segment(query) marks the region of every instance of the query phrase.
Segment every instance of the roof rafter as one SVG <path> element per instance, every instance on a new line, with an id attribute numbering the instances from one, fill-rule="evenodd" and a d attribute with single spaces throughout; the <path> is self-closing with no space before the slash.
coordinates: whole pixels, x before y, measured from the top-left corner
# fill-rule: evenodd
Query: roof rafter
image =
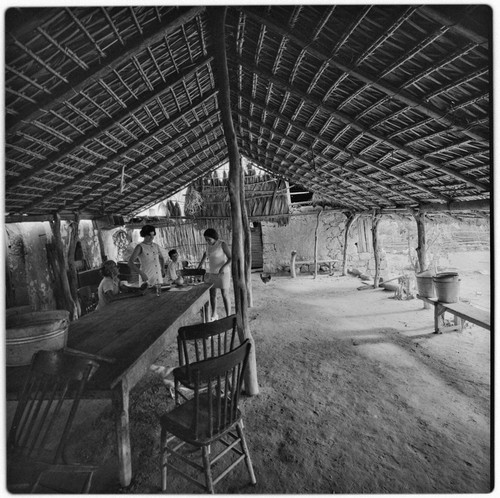
<path id="1" fill-rule="evenodd" d="M 178 158 L 178 152 L 174 152 L 169 155 L 164 157 L 162 161 L 153 166 L 148 168 L 148 173 L 152 173 L 155 175 L 152 179 L 158 178 L 163 172 L 165 163 L 167 163 Z M 197 151 L 182 162 L 187 162 L 191 158 L 196 158 L 199 154 L 200 150 L 204 150 L 220 143 L 220 137 L 211 142 L 205 147 Z M 132 182 L 141 178 L 144 175 L 140 172 L 135 175 L 129 177 L 128 183 Z M 97 201 L 93 200 L 90 202 L 84 203 L 79 206 L 79 210 L 85 209 L 95 203 Z M 108 189 L 105 193 L 101 195 L 99 199 L 105 198 L 113 192 L 113 189 Z M 82 195 L 72 200 L 72 205 L 76 204 L 85 195 Z M 103 184 L 106 185 L 119 180 L 116 177 Z M 114 202 L 116 202 L 120 199 L 125 197 L 131 193 L 129 191 Z M 215 129 L 221 128 L 220 127 L 219 123 L 212 128 Z M 180 135 L 184 135 L 192 130 L 188 130 Z M 213 130 L 209 130 L 204 134 L 208 134 Z"/>
<path id="2" fill-rule="evenodd" d="M 317 168 L 315 169 L 324 173 L 330 177 L 338 181 L 343 182 L 351 186 L 357 190 L 361 190 L 366 193 L 369 193 L 362 186 L 351 181 L 323 168 Z M 290 140 L 287 136 L 271 128 L 266 126 L 261 123 L 257 123 L 254 119 L 238 111 L 238 114 L 245 118 L 250 122 L 261 127 L 263 129 L 274 135 L 282 140 Z M 376 197 L 386 204 L 394 205 L 394 203 L 388 199 L 370 190 L 370 195 Z M 290 149 L 287 151 L 287 155 L 291 155 L 302 161 L 306 161 L 303 156 L 303 154 L 297 154 Z M 330 160 L 321 154 L 315 153 L 315 157 L 318 157 L 326 161 L 330 162 Z M 298 145 L 296 146 L 303 149 L 306 153 L 310 151 L 303 145 Z M 278 145 L 278 149 L 285 149 L 279 146 Z M 269 143 L 273 143 L 270 139 Z"/>
<path id="3" fill-rule="evenodd" d="M 85 71 L 79 72 L 53 96 L 38 102 L 21 115 L 17 116 L 15 120 L 7 118 L 6 129 L 8 135 L 12 135 L 25 123 L 35 120 L 84 88 L 92 81 L 98 80 L 134 55 L 138 54 L 150 45 L 160 40 L 170 32 L 181 26 L 198 15 L 206 8 L 204 7 L 194 7 L 190 8 L 181 8 L 179 15 L 165 23 L 158 26 L 151 32 L 134 38 L 132 42 L 125 46 L 119 46 L 107 55 L 111 58 L 105 63 L 99 63 L 90 71 Z"/>
<path id="4" fill-rule="evenodd" d="M 407 155 L 412 159 L 426 165 L 433 170 L 438 170 L 485 191 L 488 190 L 487 186 L 458 172 L 456 172 L 435 162 L 423 157 L 404 145 L 372 131 L 354 120 L 345 114 L 338 111 L 323 103 L 320 99 L 314 98 L 283 80 L 275 76 L 271 72 L 256 66 L 245 65 L 244 61 L 239 60 L 238 63 L 242 65 L 246 71 L 250 71 L 270 82 L 279 86 L 305 101 L 317 107 L 321 107 L 326 112 L 330 115 L 335 117 L 346 125 L 351 127 L 360 133 L 384 144 Z M 434 193 L 437 198 L 441 196 L 438 194 Z"/>
<path id="5" fill-rule="evenodd" d="M 47 201 L 57 195 L 78 183 L 89 175 L 95 173 L 109 164 L 120 159 L 134 148 L 141 144 L 147 139 L 154 136 L 165 128 L 170 122 L 156 127 L 156 129 L 150 130 L 149 134 L 138 139 L 134 142 L 130 144 L 124 149 L 119 151 L 105 159 L 102 160 L 96 163 L 90 171 L 85 171 L 77 175 L 70 181 L 55 189 L 47 196 L 45 196 L 41 199 L 33 202 L 26 207 L 27 212 L 42 203 Z M 201 97 L 194 102 L 192 107 L 186 110 L 179 116 L 171 117 L 171 121 L 175 121 L 185 115 L 191 112 L 211 99 L 217 94 L 216 90 L 205 96 Z M 218 113 L 214 113 L 203 120 L 203 123 L 209 120 Z"/>
<path id="6" fill-rule="evenodd" d="M 264 25 L 273 31 L 291 40 L 299 46 L 305 49 L 320 60 L 327 62 L 338 69 L 372 86 L 382 92 L 390 96 L 394 99 L 406 105 L 417 109 L 424 114 L 435 119 L 439 120 L 448 126 L 456 129 L 476 140 L 488 141 L 488 137 L 481 136 L 468 129 L 468 125 L 459 122 L 447 116 L 447 112 L 425 105 L 421 102 L 416 100 L 409 94 L 380 81 L 379 75 L 370 75 L 335 59 L 311 46 L 309 41 L 298 36 L 292 33 L 287 29 L 278 25 L 263 17 L 256 14 L 249 8 L 242 8 L 243 12 Z"/>
<path id="7" fill-rule="evenodd" d="M 213 58 L 207 57 L 191 68 L 180 75 L 176 75 L 172 77 L 159 89 L 147 92 L 143 96 L 143 100 L 138 102 L 132 107 L 127 107 L 115 116 L 109 118 L 91 133 L 83 136 L 61 149 L 55 154 L 46 159 L 37 167 L 8 184 L 8 189 L 13 188 L 25 181 L 42 172 L 58 161 L 86 143 L 92 140 L 116 126 L 118 122 L 132 115 L 159 96 L 167 92 L 171 87 L 187 78 L 197 72 L 200 68 L 209 64 Z"/>

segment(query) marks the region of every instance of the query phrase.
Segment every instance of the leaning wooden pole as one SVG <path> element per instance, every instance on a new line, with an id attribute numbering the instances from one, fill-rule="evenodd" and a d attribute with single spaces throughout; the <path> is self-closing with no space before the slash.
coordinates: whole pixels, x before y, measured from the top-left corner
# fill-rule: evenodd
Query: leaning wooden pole
<path id="1" fill-rule="evenodd" d="M 251 270 L 252 262 L 251 253 L 252 255 L 251 240 L 251 232 L 245 199 L 245 175 L 242 167 L 240 165 L 240 201 L 242 212 L 242 218 L 244 234 L 244 245 L 245 263 L 246 285 L 248 296 L 248 307 L 253 307 L 252 278 Z"/>
<path id="2" fill-rule="evenodd" d="M 69 233 L 70 233 L 67 259 L 68 261 L 68 280 L 71 296 L 76 305 L 78 318 L 81 315 L 81 309 L 78 294 L 78 282 L 77 271 L 75 261 L 75 251 L 79 236 L 79 226 L 80 216 L 77 211 L 75 214 L 75 220 L 70 223 L 70 228 Z"/>
<path id="3" fill-rule="evenodd" d="M 417 227 L 417 235 L 418 245 L 416 249 L 418 260 L 419 267 L 419 271 L 422 272 L 427 270 L 427 252 L 426 245 L 425 222 L 425 214 L 420 211 L 414 211 L 413 215 L 416 221 Z"/>
<path id="4" fill-rule="evenodd" d="M 417 236 L 418 244 L 416 250 L 417 255 L 418 259 L 419 271 L 422 272 L 427 270 L 427 251 L 426 246 L 425 223 L 425 214 L 419 210 L 412 213 L 415 219 L 417 226 Z M 431 305 L 423 300 L 423 309 L 430 309 Z"/>
<path id="5" fill-rule="evenodd" d="M 207 7 L 207 13 L 214 43 L 214 55 L 215 77 L 218 89 L 218 100 L 228 152 L 229 160 L 228 188 L 231 207 L 232 235 L 232 274 L 235 299 L 235 307 L 239 331 L 241 339 L 248 339 L 252 345 L 247 371 L 245 377 L 245 390 L 248 395 L 255 395 L 259 393 L 256 362 L 255 345 L 250 331 L 248 315 L 248 297 L 246 261 L 244 252 L 247 221 L 242 220 L 245 212 L 241 205 L 244 201 L 242 185 L 241 164 L 237 141 L 231 114 L 229 79 L 226 56 L 225 37 L 225 27 L 226 7 Z"/>
<path id="6" fill-rule="evenodd" d="M 380 221 L 380 215 L 374 215 L 372 221 L 372 238 L 374 254 L 375 266 L 375 271 L 373 288 L 377 289 L 379 284 L 380 264 L 380 250 L 378 236 L 378 225 Z"/>
<path id="7" fill-rule="evenodd" d="M 316 225 L 315 229 L 314 248 L 314 279 L 318 278 L 317 277 L 318 271 L 318 266 L 317 262 L 318 258 L 318 233 L 320 218 L 322 211 L 322 207 L 319 212 L 318 212 Z"/>
<path id="8" fill-rule="evenodd" d="M 348 239 L 349 231 L 356 217 L 353 213 L 347 213 L 346 218 L 344 238 L 343 258 L 342 265 L 342 275 L 345 276 L 346 274 L 347 259 Z"/>
<path id="9" fill-rule="evenodd" d="M 49 264 L 52 268 L 53 274 L 56 284 L 57 291 L 56 299 L 58 307 L 68 310 L 70 320 L 74 320 L 78 319 L 78 311 L 77 306 L 72 297 L 68 279 L 62 239 L 61 234 L 61 218 L 58 212 L 54 216 L 54 220 L 50 223 L 53 236 L 53 242 L 48 249 Z"/>

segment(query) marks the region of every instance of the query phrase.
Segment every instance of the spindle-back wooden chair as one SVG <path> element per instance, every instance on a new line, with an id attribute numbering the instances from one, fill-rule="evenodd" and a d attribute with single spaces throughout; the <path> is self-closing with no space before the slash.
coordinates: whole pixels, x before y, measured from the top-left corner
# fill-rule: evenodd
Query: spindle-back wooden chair
<path id="1" fill-rule="evenodd" d="M 226 354 L 198 362 L 190 365 L 188 381 L 193 385 L 194 393 L 193 398 L 178 406 L 161 417 L 161 470 L 162 490 L 167 491 L 167 470 L 172 470 L 208 492 L 213 493 L 216 484 L 241 462 L 245 461 L 252 484 L 257 483 L 244 434 L 242 416 L 239 406 L 241 388 L 251 346 L 247 339 L 243 344 Z M 185 464 L 196 471 L 204 471 L 204 482 L 178 465 Z M 174 369 L 174 378 L 185 378 L 186 370 L 181 367 Z M 185 451 L 184 444 L 190 445 L 201 452 Z M 212 469 L 217 462 L 217 475 L 213 476 Z M 196 453 L 201 457 L 202 463 L 196 460 Z"/>
<path id="2" fill-rule="evenodd" d="M 178 381 L 175 382 L 175 401 L 177 405 L 180 401 L 179 396 L 186 398 L 179 386 L 181 384 L 188 389 L 192 389 L 192 384 L 188 381 L 190 368 L 191 363 L 200 361 L 219 356 L 228 352 L 235 348 L 238 344 L 237 337 L 237 326 L 236 315 L 235 314 L 212 322 L 202 323 L 181 327 L 178 332 L 177 340 L 178 344 L 179 365 L 183 367 L 184 377 L 178 371 Z"/>
<path id="3" fill-rule="evenodd" d="M 61 351 L 39 351 L 34 354 L 27 380 L 20 395 L 8 437 L 8 486 L 13 491 L 25 488 L 33 492 L 89 492 L 92 477 L 96 467 L 69 463 L 65 454 L 71 430 L 83 392 L 87 383 L 99 366 L 95 361 L 60 350 Z M 77 489 L 58 489 L 58 484 L 64 481 L 64 475 L 71 486 L 78 484 Z M 24 475 L 30 475 L 26 482 L 22 482 Z M 9 486 L 10 479 L 13 486 Z"/>

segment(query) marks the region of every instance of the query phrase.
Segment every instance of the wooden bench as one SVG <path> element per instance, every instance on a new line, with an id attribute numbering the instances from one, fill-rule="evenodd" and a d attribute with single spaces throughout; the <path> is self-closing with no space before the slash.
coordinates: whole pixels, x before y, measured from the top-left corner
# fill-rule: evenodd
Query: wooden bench
<path id="1" fill-rule="evenodd" d="M 460 302 L 452 303 L 444 303 L 439 301 L 435 298 L 424 297 L 417 294 L 417 298 L 434 306 L 434 317 L 435 333 L 442 333 L 442 327 L 440 327 L 440 321 L 444 323 L 444 313 L 447 312 L 454 315 L 455 319 L 455 326 L 451 328 L 457 328 L 461 331 L 463 330 L 464 324 L 467 321 L 484 328 L 490 331 L 490 312 L 488 311 L 477 308 L 467 303 Z"/>
<path id="2" fill-rule="evenodd" d="M 316 262 L 317 267 L 322 264 L 328 264 L 329 269 L 329 273 L 332 274 L 332 272 L 335 266 L 335 264 L 339 262 L 339 260 L 333 259 L 329 259 L 327 260 L 317 260 Z M 308 265 L 310 266 L 315 264 L 316 263 L 312 260 L 310 261 L 295 261 L 291 262 L 291 270 L 292 276 L 294 276 L 296 267 L 302 265 Z"/>

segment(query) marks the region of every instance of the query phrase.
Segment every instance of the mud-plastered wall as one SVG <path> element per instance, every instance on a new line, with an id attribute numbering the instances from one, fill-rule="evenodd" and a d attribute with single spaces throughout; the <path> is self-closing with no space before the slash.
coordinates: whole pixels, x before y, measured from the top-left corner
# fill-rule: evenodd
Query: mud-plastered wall
<path id="1" fill-rule="evenodd" d="M 33 311 L 41 311 L 55 309 L 56 305 L 54 295 L 54 280 L 50 273 L 47 255 L 47 244 L 51 244 L 53 240 L 52 230 L 49 222 L 26 222 L 5 225 L 5 257 L 6 291 L 6 308 L 29 305 Z M 82 265 L 88 269 L 98 267 L 102 264 L 97 233 L 91 221 L 81 220 L 79 226 L 80 254 Z M 63 220 L 61 224 L 61 234 L 66 261 L 69 243 L 70 223 Z"/>
<path id="2" fill-rule="evenodd" d="M 339 260 L 335 265 L 335 272 L 339 272 L 342 267 L 343 254 L 345 241 L 346 216 L 340 212 L 327 211 L 317 212 L 304 212 L 291 216 L 288 225 L 281 225 L 271 222 L 262 222 L 263 256 L 263 271 L 267 273 L 284 272 L 290 271 L 291 250 L 297 251 L 296 261 L 304 261 L 313 262 L 315 254 L 315 239 L 317 235 L 317 260 Z M 367 217 L 362 217 L 355 220 L 349 231 L 347 251 L 347 268 L 355 268 L 369 275 L 373 274 L 375 269 L 371 232 L 371 219 Z M 309 272 L 313 271 L 314 265 L 297 265 L 297 271 Z M 381 267 L 385 268 L 385 261 L 381 261 Z"/>

